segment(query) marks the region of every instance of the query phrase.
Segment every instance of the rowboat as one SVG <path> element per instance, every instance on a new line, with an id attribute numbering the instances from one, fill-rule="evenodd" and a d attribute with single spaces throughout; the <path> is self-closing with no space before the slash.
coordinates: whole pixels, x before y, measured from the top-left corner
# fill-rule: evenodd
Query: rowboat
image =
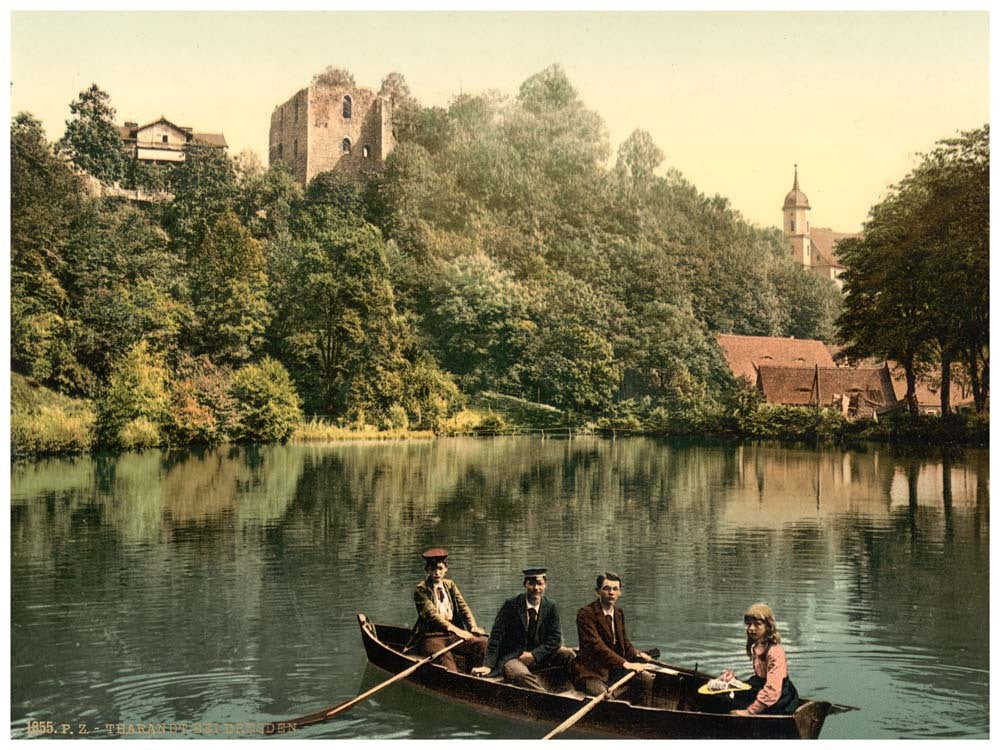
<path id="1" fill-rule="evenodd" d="M 713 675 L 665 664 L 654 672 L 653 703 L 651 707 L 634 706 L 623 700 L 610 698 L 600 703 L 577 723 L 573 730 L 588 734 L 639 739 L 817 739 L 831 707 L 831 703 L 801 699 L 794 714 L 742 716 L 725 713 L 719 696 L 707 696 L 697 692 Z M 462 672 L 450 672 L 438 664 L 429 663 L 419 668 L 406 678 L 408 682 L 466 705 L 476 710 L 524 721 L 538 722 L 551 728 L 582 708 L 591 697 L 574 689 L 567 670 L 559 668 L 546 669 L 536 673 L 547 691 L 537 691 L 505 683 L 499 678 L 478 677 Z M 420 661 L 420 655 L 404 653 L 403 649 L 410 636 L 409 628 L 374 623 L 361 613 L 357 615 L 367 659 L 372 665 L 392 675 L 411 668 Z M 462 667 L 462 657 L 455 655 L 456 662 Z"/>

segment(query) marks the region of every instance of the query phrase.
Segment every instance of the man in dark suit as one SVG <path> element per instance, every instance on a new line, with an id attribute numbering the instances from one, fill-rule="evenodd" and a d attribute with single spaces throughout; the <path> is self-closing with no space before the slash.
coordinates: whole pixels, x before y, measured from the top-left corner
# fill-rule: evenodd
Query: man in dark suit
<path id="1" fill-rule="evenodd" d="M 653 675 L 645 671 L 649 655 L 636 650 L 628 638 L 623 611 L 614 605 L 621 594 L 622 581 L 616 574 L 606 572 L 597 577 L 596 591 L 597 599 L 579 610 L 576 618 L 579 640 L 579 652 L 573 667 L 573 682 L 578 689 L 590 695 L 600 695 L 629 671 L 637 672 L 627 686 L 631 702 L 646 706 L 651 705 Z"/>
<path id="2" fill-rule="evenodd" d="M 472 667 L 481 666 L 485 655 L 487 640 L 484 630 L 478 626 L 471 610 L 454 581 L 446 578 L 448 550 L 441 548 L 431 548 L 422 553 L 425 563 L 426 577 L 415 587 L 414 600 L 418 615 L 409 642 L 404 650 L 414 649 L 426 656 L 436 653 L 458 637 L 467 642 L 453 650 L 468 659 Z M 437 661 L 449 671 L 459 671 L 451 651 L 439 657 Z"/>
<path id="3" fill-rule="evenodd" d="M 534 673 L 545 667 L 569 666 L 574 657 L 573 651 L 563 646 L 560 620 L 556 603 L 544 596 L 547 585 L 547 568 L 533 567 L 522 570 L 525 592 L 505 601 L 495 619 L 488 642 L 485 665 L 473 670 L 473 674 L 495 676 L 502 674 L 505 680 L 519 686 L 537 690 L 545 689 Z"/>

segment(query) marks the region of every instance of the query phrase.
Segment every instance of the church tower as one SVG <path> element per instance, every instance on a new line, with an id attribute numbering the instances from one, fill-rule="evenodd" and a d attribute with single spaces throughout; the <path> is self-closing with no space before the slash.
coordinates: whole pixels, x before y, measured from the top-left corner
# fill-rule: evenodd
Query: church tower
<path id="1" fill-rule="evenodd" d="M 799 188 L 796 163 L 794 181 L 792 189 L 785 197 L 783 207 L 784 222 L 783 227 L 785 237 L 789 239 L 792 248 L 793 258 L 805 268 L 810 268 L 813 264 L 812 251 L 809 235 L 809 216 L 810 206 L 806 196 Z"/>

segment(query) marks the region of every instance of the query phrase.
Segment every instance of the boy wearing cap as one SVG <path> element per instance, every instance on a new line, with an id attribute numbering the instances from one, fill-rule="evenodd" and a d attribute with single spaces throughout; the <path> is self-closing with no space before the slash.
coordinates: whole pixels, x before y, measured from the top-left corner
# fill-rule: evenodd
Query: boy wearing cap
<path id="1" fill-rule="evenodd" d="M 486 651 L 487 640 L 484 630 L 478 627 L 471 610 L 456 584 L 446 577 L 448 551 L 442 548 L 432 548 L 423 552 L 426 576 L 415 588 L 414 600 L 418 615 L 410 640 L 405 650 L 415 649 L 423 655 L 430 655 L 450 644 L 455 636 L 467 642 L 453 650 L 468 657 L 470 666 L 477 667 L 482 664 Z M 450 671 L 459 671 L 451 651 L 438 658 L 437 662 Z"/>
<path id="2" fill-rule="evenodd" d="M 533 567 L 522 570 L 525 591 L 505 601 L 495 619 L 488 642 L 485 665 L 473 670 L 473 674 L 495 676 L 501 674 L 506 681 L 522 687 L 538 690 L 545 689 L 533 672 L 545 667 L 568 667 L 574 658 L 574 652 L 563 646 L 560 619 L 556 603 L 543 595 L 547 586 L 546 567 Z"/>

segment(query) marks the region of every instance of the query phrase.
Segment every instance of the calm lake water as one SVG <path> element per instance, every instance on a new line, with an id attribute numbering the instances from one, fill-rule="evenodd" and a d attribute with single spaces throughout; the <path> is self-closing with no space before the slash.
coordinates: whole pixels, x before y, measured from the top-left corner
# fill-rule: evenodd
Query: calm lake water
<path id="1" fill-rule="evenodd" d="M 625 583 L 622 601 L 636 646 L 659 646 L 666 661 L 716 672 L 730 666 L 747 675 L 741 612 L 754 600 L 771 602 L 787 649 L 791 677 L 805 696 L 864 708 L 827 718 L 823 738 L 904 738 L 987 737 L 989 728 L 989 453 L 969 450 L 950 457 L 899 455 L 882 446 L 850 451 L 770 444 L 718 445 L 663 440 L 502 438 L 221 449 L 43 461 L 12 466 L 11 539 L 11 735 L 24 736 L 33 720 L 104 736 L 108 725 L 176 724 L 174 737 L 235 736 L 248 725 L 285 719 L 340 702 L 384 678 L 366 664 L 354 615 L 361 611 L 380 623 L 413 624 L 412 588 L 422 576 L 421 549 L 442 544 L 451 550 L 451 572 L 485 628 L 504 599 L 521 590 L 520 569 L 527 564 L 549 565 L 549 595 L 560 605 L 567 642 L 576 646 L 575 611 L 593 598 L 594 576 L 605 568 L 621 573 Z M 400 683 L 334 720 L 299 732 L 296 736 L 339 738 L 532 738 L 548 728 L 482 716 Z"/>

